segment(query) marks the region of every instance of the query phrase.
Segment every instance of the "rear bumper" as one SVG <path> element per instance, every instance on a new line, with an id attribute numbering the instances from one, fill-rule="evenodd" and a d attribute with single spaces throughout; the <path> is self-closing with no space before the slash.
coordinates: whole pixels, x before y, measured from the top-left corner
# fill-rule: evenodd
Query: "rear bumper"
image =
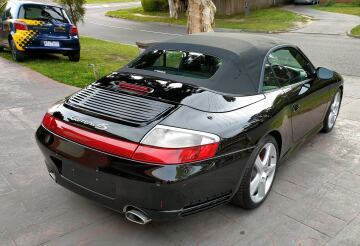
<path id="1" fill-rule="evenodd" d="M 29 45 L 24 47 L 25 52 L 44 53 L 66 53 L 79 52 L 80 50 L 80 45 L 79 40 L 80 39 L 71 37 L 72 38 L 62 38 L 54 39 L 56 38 L 39 39 L 35 40 Z M 60 47 L 47 47 L 43 45 L 43 40 L 50 41 L 57 41 L 60 43 Z"/>
<path id="2" fill-rule="evenodd" d="M 34 46 L 32 47 L 27 47 L 25 48 L 25 52 L 32 53 L 57 53 L 62 54 L 76 52 L 80 52 L 80 48 L 72 47 L 74 48 L 58 48 L 42 47 L 38 47 Z"/>
<path id="3" fill-rule="evenodd" d="M 236 191 L 242 176 L 246 163 L 250 156 L 251 150 L 242 151 L 217 159 L 183 165 L 173 165 L 163 166 L 141 163 L 109 155 L 72 142 L 55 135 L 41 126 L 37 131 L 36 136 L 37 142 L 45 158 L 45 162 L 49 172 L 53 172 L 57 183 L 70 190 L 98 202 L 111 209 L 121 212 L 128 206 L 140 209 L 150 218 L 155 221 L 176 219 L 204 211 L 218 206 L 228 202 Z"/>

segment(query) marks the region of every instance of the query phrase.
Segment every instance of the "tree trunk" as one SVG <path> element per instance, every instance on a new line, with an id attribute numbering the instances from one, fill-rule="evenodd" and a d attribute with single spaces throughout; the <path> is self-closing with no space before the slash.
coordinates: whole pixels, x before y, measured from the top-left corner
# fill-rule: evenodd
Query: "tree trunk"
<path id="1" fill-rule="evenodd" d="M 175 14 L 175 5 L 174 0 L 168 0 L 169 8 L 169 13 L 171 18 L 174 18 Z"/>
<path id="2" fill-rule="evenodd" d="M 169 5 L 169 9 L 170 17 L 173 18 L 178 19 L 179 12 L 181 11 L 181 5 L 180 0 L 168 0 Z"/>
<path id="3" fill-rule="evenodd" d="M 188 14 L 188 23 L 187 28 L 188 34 L 190 34 L 202 32 L 213 32 L 215 14 L 216 12 L 216 7 L 212 1 L 213 0 L 189 0 L 188 5 L 187 16 Z"/>

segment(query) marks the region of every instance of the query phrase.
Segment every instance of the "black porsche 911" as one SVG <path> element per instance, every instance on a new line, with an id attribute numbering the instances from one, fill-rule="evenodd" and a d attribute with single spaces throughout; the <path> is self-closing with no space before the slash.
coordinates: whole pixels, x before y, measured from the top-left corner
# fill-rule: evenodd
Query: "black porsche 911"
<path id="1" fill-rule="evenodd" d="M 265 200 L 271 189 L 279 162 L 288 156 L 299 144 L 320 131 L 329 132 L 333 129 L 340 107 L 343 90 L 343 79 L 339 74 L 324 68 L 315 68 L 299 48 L 276 39 L 254 35 L 240 34 L 213 33 L 179 37 L 170 41 L 154 44 L 124 68 L 108 75 L 53 106 L 46 114 L 36 134 L 37 142 L 44 156 L 49 174 L 58 184 L 94 200 L 114 210 L 123 212 L 128 220 L 144 225 L 152 220 L 169 220 L 189 216 L 229 202 L 247 209 L 256 208 Z"/>

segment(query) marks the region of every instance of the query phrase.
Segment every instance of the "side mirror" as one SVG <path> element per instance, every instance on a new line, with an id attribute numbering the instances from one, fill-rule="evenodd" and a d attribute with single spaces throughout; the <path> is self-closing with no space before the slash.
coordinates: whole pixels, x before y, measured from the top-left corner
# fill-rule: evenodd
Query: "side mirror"
<path id="1" fill-rule="evenodd" d="M 321 67 L 320 67 L 316 69 L 317 76 L 319 79 L 328 80 L 332 79 L 334 76 L 334 72 L 328 69 Z"/>

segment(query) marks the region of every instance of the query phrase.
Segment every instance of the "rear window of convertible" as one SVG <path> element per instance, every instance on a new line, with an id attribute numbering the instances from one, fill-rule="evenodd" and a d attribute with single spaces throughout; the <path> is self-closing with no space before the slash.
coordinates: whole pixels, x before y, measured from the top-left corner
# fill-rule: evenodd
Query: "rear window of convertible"
<path id="1" fill-rule="evenodd" d="M 139 69 L 157 72 L 167 74 L 176 75 L 185 77 L 203 79 L 208 79 L 212 77 L 222 65 L 222 60 L 218 58 L 204 54 L 195 52 L 184 51 L 166 50 L 153 50 L 143 55 L 138 58 L 133 62 L 129 64 L 130 69 L 131 68 Z"/>

